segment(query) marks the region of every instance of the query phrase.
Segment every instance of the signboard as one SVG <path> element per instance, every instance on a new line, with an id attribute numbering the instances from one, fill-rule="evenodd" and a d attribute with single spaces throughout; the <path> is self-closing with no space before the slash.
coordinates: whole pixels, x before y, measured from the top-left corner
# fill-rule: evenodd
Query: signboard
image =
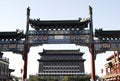
<path id="1" fill-rule="evenodd" d="M 0 51 L 19 51 L 23 52 L 24 50 L 24 44 L 0 44 Z"/>
<path id="2" fill-rule="evenodd" d="M 18 46 L 15 44 L 9 44 L 9 47 L 7 48 L 16 48 Z"/>
<path id="3" fill-rule="evenodd" d="M 102 47 L 105 48 L 110 48 L 110 44 L 102 44 Z"/>
<path id="4" fill-rule="evenodd" d="M 74 30 L 72 29 L 54 29 L 56 30 L 52 29 L 47 29 L 33 30 L 29 30 L 28 32 L 29 38 L 28 36 L 29 40 L 28 43 L 30 43 L 30 45 L 34 45 L 34 44 L 36 45 L 41 44 L 39 45 L 44 44 L 80 44 L 85 46 L 89 44 L 90 42 L 90 30 L 86 29 L 87 30 L 82 29 L 84 30 L 80 30 L 76 28 Z"/>
<path id="5" fill-rule="evenodd" d="M 120 44 L 116 43 L 117 44 L 113 43 L 115 44 L 108 43 L 104 43 L 102 44 L 94 44 L 94 50 L 97 51 L 103 50 L 106 51 L 120 51 Z"/>
<path id="6" fill-rule="evenodd" d="M 90 43 L 90 35 L 29 35 L 29 42 L 30 44 L 34 43 L 35 44 L 36 43 L 37 44 L 41 43 L 39 44 L 58 44 L 56 43 L 61 44 L 59 43 L 64 44 L 72 44 L 70 43 L 74 44 L 73 43 L 77 44 L 75 43 L 79 44 L 83 44 L 88 43 L 86 44 Z"/>
<path id="7" fill-rule="evenodd" d="M 64 30 L 66 29 L 62 30 L 49 30 L 51 29 L 47 30 L 48 29 L 44 30 L 39 30 L 37 31 L 33 30 L 29 30 L 28 34 L 29 32 L 29 38 L 28 36 L 29 39 L 29 43 L 32 44 L 74 44 L 72 43 L 76 44 L 80 44 L 85 45 L 90 43 L 90 31 L 88 30 L 76 30 L 78 29 L 70 30 L 71 29 L 67 30 L 69 29 Z"/>
<path id="8" fill-rule="evenodd" d="M 64 35 L 55 35 L 54 39 L 64 39 Z"/>

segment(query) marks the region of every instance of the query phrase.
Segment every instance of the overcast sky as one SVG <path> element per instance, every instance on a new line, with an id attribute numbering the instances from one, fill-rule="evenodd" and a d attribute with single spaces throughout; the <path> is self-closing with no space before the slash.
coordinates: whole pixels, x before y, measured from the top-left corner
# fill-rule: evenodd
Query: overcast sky
<path id="1" fill-rule="evenodd" d="M 67 19 L 65 20 L 73 19 L 84 18 L 88 18 L 89 16 L 88 6 L 91 5 L 93 8 L 93 20 L 94 30 L 97 29 L 102 28 L 105 30 L 119 30 L 120 18 L 120 0 L 1 0 L 0 3 L 0 31 L 16 31 L 16 29 L 24 30 L 25 33 L 26 25 L 26 8 L 29 6 L 31 10 L 30 18 L 40 18 L 41 20 L 54 19 Z M 51 45 L 42 45 L 44 46 L 35 47 L 31 48 L 29 53 L 28 66 L 28 75 L 31 74 L 36 74 L 38 71 L 38 64 L 37 59 L 41 58 L 40 57 L 37 52 L 41 52 L 43 48 L 45 49 L 49 49 L 53 48 L 58 49 L 60 48 L 65 49 L 76 49 L 80 48 L 81 52 L 85 52 L 83 58 L 86 59 L 85 66 L 85 71 L 88 73 L 92 72 L 91 71 L 90 58 L 90 54 L 88 48 L 86 47 L 77 46 L 77 47 L 74 45 Z M 21 68 L 23 68 L 23 63 L 22 56 L 20 55 L 14 54 L 10 52 L 4 52 L 4 57 L 6 57 L 10 59 L 10 67 L 11 69 L 15 69 L 15 71 L 13 74 L 17 76 L 21 76 L 20 71 Z M 101 68 L 105 68 L 104 65 L 106 62 L 106 58 L 112 54 L 114 53 L 112 52 L 108 52 L 101 54 L 97 55 L 96 62 L 96 74 L 101 75 L 102 75 L 100 72 Z"/>

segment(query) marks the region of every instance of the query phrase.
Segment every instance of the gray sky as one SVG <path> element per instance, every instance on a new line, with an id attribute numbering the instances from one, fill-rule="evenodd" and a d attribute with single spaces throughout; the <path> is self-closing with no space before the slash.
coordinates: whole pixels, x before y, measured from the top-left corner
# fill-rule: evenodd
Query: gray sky
<path id="1" fill-rule="evenodd" d="M 30 18 L 40 18 L 41 20 L 52 19 L 67 19 L 65 20 L 72 19 L 85 18 L 89 17 L 88 7 L 90 4 L 93 8 L 93 20 L 94 30 L 100 28 L 102 28 L 106 30 L 119 30 L 119 26 L 120 16 L 119 17 L 120 11 L 120 0 L 1 0 L 0 3 L 0 31 L 15 31 L 16 29 L 20 29 L 25 31 L 26 27 L 26 8 L 29 6 L 31 10 Z M 38 64 L 37 59 L 41 58 L 40 57 L 38 54 L 38 52 L 42 51 L 42 48 L 50 49 L 51 48 L 60 48 L 75 49 L 80 48 L 81 52 L 85 52 L 84 59 L 86 59 L 85 66 L 85 71 L 88 73 L 92 72 L 91 71 L 90 59 L 90 55 L 89 51 L 87 47 L 83 47 L 72 45 L 58 45 L 60 46 L 54 45 L 43 45 L 45 46 L 34 47 L 30 49 L 28 63 L 28 75 L 30 74 L 34 74 L 38 72 Z M 16 69 L 15 70 L 14 74 L 18 76 L 21 76 L 20 71 L 21 68 L 23 68 L 23 62 L 21 56 L 21 55 L 12 54 L 12 53 L 5 52 L 5 55 L 3 56 L 10 58 L 10 68 Z M 96 62 L 96 74 L 102 75 L 101 74 L 100 72 L 101 68 L 105 68 L 104 65 L 106 62 L 106 60 L 105 59 L 110 55 L 114 53 L 112 52 L 105 52 L 107 53 L 97 55 Z"/>

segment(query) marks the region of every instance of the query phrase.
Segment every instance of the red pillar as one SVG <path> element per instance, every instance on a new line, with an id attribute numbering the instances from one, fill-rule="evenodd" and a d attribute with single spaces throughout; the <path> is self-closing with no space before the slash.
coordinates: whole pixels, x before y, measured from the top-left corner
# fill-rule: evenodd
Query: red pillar
<path id="1" fill-rule="evenodd" d="M 94 47 L 94 41 L 93 28 L 93 20 L 92 13 L 93 15 L 92 11 L 92 7 L 90 6 L 89 6 L 90 20 L 90 33 L 91 31 L 90 36 L 91 40 L 90 38 L 91 45 L 90 49 L 89 47 L 91 54 L 91 81 L 95 81 L 95 60 Z"/>
<path id="2" fill-rule="evenodd" d="M 94 44 L 92 44 L 91 47 L 91 81 L 95 81 L 95 61 L 94 48 Z"/>
<path id="3" fill-rule="evenodd" d="M 28 54 L 28 45 L 26 43 L 24 46 L 24 55 L 23 59 L 24 57 L 24 61 L 23 74 L 23 81 L 26 81 L 27 77 L 27 66 Z"/>
<path id="4" fill-rule="evenodd" d="M 26 34 L 24 48 L 24 53 L 23 57 L 24 61 L 23 74 L 23 81 L 25 81 L 27 78 L 27 68 L 28 54 L 28 38 L 29 24 L 29 20 L 30 12 L 30 8 L 28 6 L 27 11 L 27 19 L 26 30 Z"/>

